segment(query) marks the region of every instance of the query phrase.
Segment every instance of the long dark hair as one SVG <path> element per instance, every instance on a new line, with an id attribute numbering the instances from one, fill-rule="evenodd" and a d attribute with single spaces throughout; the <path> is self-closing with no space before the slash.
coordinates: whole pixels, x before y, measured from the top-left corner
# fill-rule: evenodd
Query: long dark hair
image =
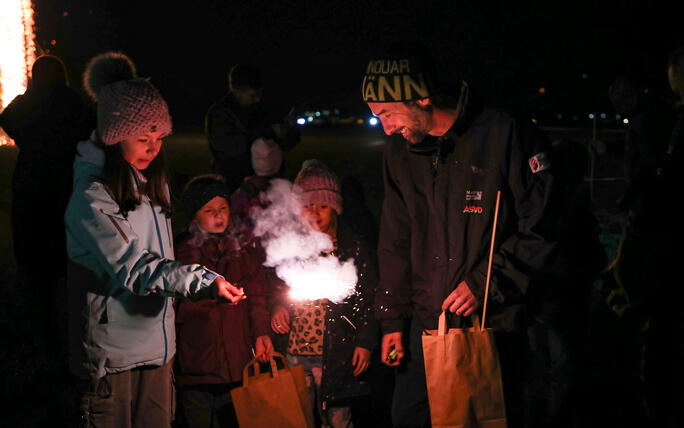
<path id="1" fill-rule="evenodd" d="M 105 160 L 102 172 L 102 180 L 119 206 L 121 214 L 125 217 L 141 203 L 142 195 L 147 195 L 153 205 L 161 206 L 167 215 L 171 213 L 172 209 L 168 188 L 169 175 L 166 156 L 163 143 L 158 154 L 144 171 L 140 171 L 148 182 L 143 182 L 139 179 L 135 169 L 124 159 L 121 149 L 121 144 L 105 145 L 100 142 L 103 147 L 105 155 Z"/>

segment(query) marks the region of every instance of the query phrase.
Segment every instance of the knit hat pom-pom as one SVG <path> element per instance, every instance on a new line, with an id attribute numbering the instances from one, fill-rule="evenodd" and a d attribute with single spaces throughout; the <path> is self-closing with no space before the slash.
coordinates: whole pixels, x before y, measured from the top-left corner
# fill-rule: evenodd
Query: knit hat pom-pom
<path id="1" fill-rule="evenodd" d="M 118 52 L 107 52 L 95 56 L 87 64 L 83 79 L 83 85 L 88 95 L 96 102 L 98 101 L 98 94 L 103 87 L 121 80 L 130 80 L 137 77 L 135 66 L 132 60 L 125 54 Z"/>

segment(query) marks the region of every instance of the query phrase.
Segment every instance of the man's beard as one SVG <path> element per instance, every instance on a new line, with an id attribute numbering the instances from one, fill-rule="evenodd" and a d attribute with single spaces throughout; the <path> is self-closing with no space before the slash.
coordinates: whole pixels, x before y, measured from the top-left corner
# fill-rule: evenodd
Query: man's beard
<path id="1" fill-rule="evenodd" d="M 411 128 L 404 127 L 400 133 L 409 143 L 414 144 L 420 143 L 426 136 L 428 132 L 418 130 Z"/>

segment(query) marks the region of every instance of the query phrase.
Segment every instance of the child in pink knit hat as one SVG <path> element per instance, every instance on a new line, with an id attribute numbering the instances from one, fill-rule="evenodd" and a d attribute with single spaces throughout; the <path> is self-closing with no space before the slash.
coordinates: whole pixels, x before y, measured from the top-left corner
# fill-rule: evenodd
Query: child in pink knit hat
<path id="1" fill-rule="evenodd" d="M 338 219 L 343 207 L 339 179 L 326 165 L 317 160 L 306 160 L 294 181 L 293 193 L 302 206 L 301 217 L 311 228 L 329 235 L 333 246 L 324 255 L 342 260 L 353 258 L 357 270 L 358 280 L 354 292 L 341 303 L 335 303 L 325 299 L 292 303 L 285 298 L 272 310 L 271 327 L 277 334 L 288 334 L 287 359 L 291 365 L 304 365 L 312 407 L 317 409 L 323 426 L 346 427 L 351 425 L 350 399 L 368 394 L 369 384 L 361 379 L 370 364 L 371 354 L 376 345 L 379 330 L 373 314 L 373 302 L 374 290 L 377 284 L 376 263 L 373 253 L 363 238 L 339 224 Z"/>
<path id="2" fill-rule="evenodd" d="M 88 140 L 78 144 L 74 168 L 73 190 L 65 215 L 68 262 L 69 367 L 79 381 L 81 397 L 80 410 L 83 423 L 88 426 L 122 426 L 169 427 L 174 417 L 174 391 L 172 367 L 176 349 L 173 303 L 174 298 L 215 298 L 236 304 L 245 297 L 243 292 L 213 271 L 198 264 L 183 264 L 174 260 L 170 213 L 171 206 L 162 140 L 172 129 L 167 104 L 149 80 L 138 78 L 132 61 L 123 53 L 107 52 L 93 58 L 87 66 L 84 81 L 87 91 L 97 103 L 97 128 Z"/>

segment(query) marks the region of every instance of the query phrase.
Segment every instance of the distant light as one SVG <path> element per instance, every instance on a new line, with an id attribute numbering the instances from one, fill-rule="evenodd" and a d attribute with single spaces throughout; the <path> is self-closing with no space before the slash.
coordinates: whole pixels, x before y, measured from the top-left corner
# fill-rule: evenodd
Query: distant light
<path id="1" fill-rule="evenodd" d="M 606 119 L 606 117 L 607 117 L 605 113 L 601 113 L 600 117 L 602 118 L 600 119 Z"/>
<path id="2" fill-rule="evenodd" d="M 364 123 L 363 119 L 359 118 L 358 120 L 357 118 L 357 124 L 362 125 Z"/>
<path id="3" fill-rule="evenodd" d="M 615 117 L 617 120 L 621 119 L 621 115 L 620 114 L 616 114 Z"/>
<path id="4" fill-rule="evenodd" d="M 623 121 L 624 124 L 629 124 L 629 120 L 626 118 L 624 118 Z"/>
<path id="5" fill-rule="evenodd" d="M 301 117 L 297 119 L 296 122 L 299 125 L 305 125 L 307 122 L 308 121 L 304 118 Z"/>
<path id="6" fill-rule="evenodd" d="M 557 118 L 560 119 L 564 118 L 563 117 L 563 115 L 561 114 L 557 114 Z"/>
<path id="7" fill-rule="evenodd" d="M 68 12 L 66 11 L 65 10 L 62 14 L 63 17 L 67 17 L 68 16 Z"/>
<path id="8" fill-rule="evenodd" d="M 532 118 L 531 121 L 536 124 L 537 123 L 538 123 L 537 119 L 536 118 Z"/>
<path id="9" fill-rule="evenodd" d="M 581 75 L 581 78 L 586 80 L 587 78 L 588 80 L 588 74 L 584 73 Z"/>
<path id="10" fill-rule="evenodd" d="M 375 117 L 371 117 L 368 122 L 372 126 L 376 126 L 378 123 L 378 119 Z"/>
<path id="11" fill-rule="evenodd" d="M 589 113 L 589 118 L 591 119 L 595 119 L 593 118 L 595 117 L 593 113 L 591 113 L 590 115 Z"/>
<path id="12" fill-rule="evenodd" d="M 54 39 L 50 41 L 50 44 L 54 46 L 55 44 L 56 46 L 56 39 L 55 41 Z"/>
<path id="13" fill-rule="evenodd" d="M 540 92 L 538 93 L 544 94 L 546 91 L 544 87 L 540 87 L 538 91 Z"/>
<path id="14" fill-rule="evenodd" d="M 320 117 L 321 113 L 320 111 L 316 111 L 315 114 L 316 117 Z"/>
<path id="15" fill-rule="evenodd" d="M 308 122 L 312 122 L 313 121 L 313 117 L 311 116 L 310 115 L 307 119 Z"/>

